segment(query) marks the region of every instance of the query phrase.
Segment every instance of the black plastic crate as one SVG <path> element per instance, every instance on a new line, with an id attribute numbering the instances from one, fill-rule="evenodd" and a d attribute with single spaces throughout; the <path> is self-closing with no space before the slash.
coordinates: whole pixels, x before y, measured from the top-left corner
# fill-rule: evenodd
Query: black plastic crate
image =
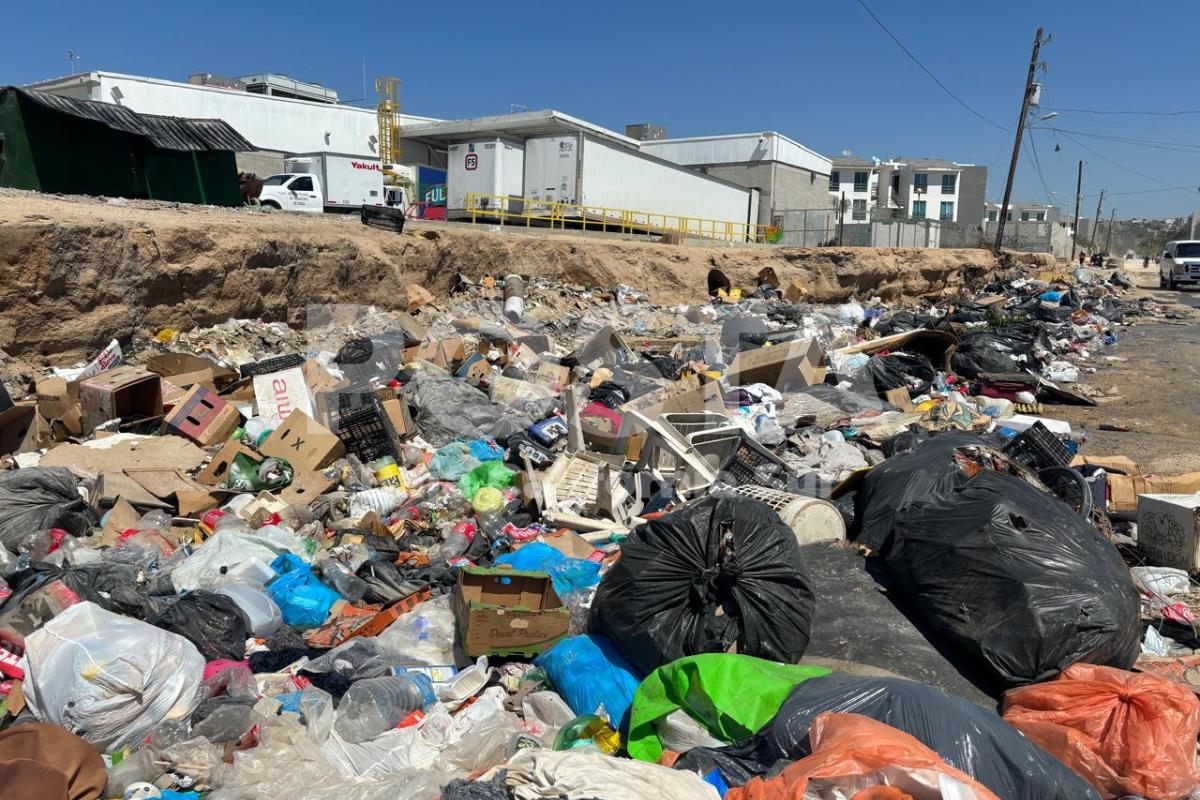
<path id="1" fill-rule="evenodd" d="M 1039 421 L 1032 426 L 1012 439 L 1003 449 L 1004 454 L 1016 461 L 1036 471 L 1045 469 L 1068 466 L 1072 458 L 1065 444 Z"/>
<path id="2" fill-rule="evenodd" d="M 242 378 L 272 373 L 303 365 L 306 359 L 302 354 L 292 353 L 274 357 L 250 364 L 242 365 L 239 369 Z"/>
<path id="3" fill-rule="evenodd" d="M 787 491 L 794 473 L 785 463 L 761 445 L 744 435 L 733 454 L 722 467 L 719 476 L 721 481 L 735 487 L 745 485 L 760 485 L 780 490 Z"/>
<path id="4" fill-rule="evenodd" d="M 365 405 L 336 411 L 331 414 L 331 428 L 343 443 L 347 450 L 364 463 L 386 456 L 397 457 L 397 436 L 386 416 L 376 402 Z"/>

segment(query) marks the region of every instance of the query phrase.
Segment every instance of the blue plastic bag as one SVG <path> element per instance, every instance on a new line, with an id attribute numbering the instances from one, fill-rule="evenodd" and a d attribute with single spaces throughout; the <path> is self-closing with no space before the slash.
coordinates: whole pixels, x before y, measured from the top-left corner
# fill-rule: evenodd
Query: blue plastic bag
<path id="1" fill-rule="evenodd" d="M 512 552 L 498 556 L 495 561 L 496 565 L 506 565 L 518 570 L 542 571 L 550 575 L 556 593 L 562 598 L 568 595 L 585 591 L 599 583 L 600 563 L 570 558 L 554 548 L 541 542 L 531 542 Z"/>
<path id="2" fill-rule="evenodd" d="M 564 639 L 547 652 L 535 658 L 534 664 L 545 671 L 558 692 L 577 715 L 597 713 L 602 707 L 614 728 L 623 733 L 628 730 L 630 708 L 640 681 L 633 668 L 606 637 L 590 634 Z"/>
<path id="3" fill-rule="evenodd" d="M 324 624 L 334 603 L 342 599 L 338 593 L 321 583 L 312 572 L 311 566 L 294 554 L 286 553 L 278 556 L 271 564 L 272 569 L 279 575 L 266 586 L 268 593 L 280 608 L 284 623 L 296 627 L 317 627 Z"/>

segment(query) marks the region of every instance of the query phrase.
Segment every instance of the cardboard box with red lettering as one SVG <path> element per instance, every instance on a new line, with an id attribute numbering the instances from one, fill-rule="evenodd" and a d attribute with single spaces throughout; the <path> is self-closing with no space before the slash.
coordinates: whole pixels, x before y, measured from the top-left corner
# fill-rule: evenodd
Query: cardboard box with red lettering
<path id="1" fill-rule="evenodd" d="M 472 658 L 483 655 L 522 655 L 528 657 L 547 651 L 567 635 L 570 613 L 555 592 L 549 575 L 544 572 L 469 567 L 460 569 L 453 600 L 458 636 L 464 653 Z"/>
<path id="2" fill-rule="evenodd" d="M 164 431 L 182 436 L 203 447 L 208 447 L 228 439 L 241 423 L 241 416 L 233 406 L 213 391 L 200 385 L 193 385 L 164 419 Z"/>
<path id="3" fill-rule="evenodd" d="M 109 420 L 120 419 L 125 421 L 161 417 L 163 412 L 160 377 L 146 370 L 131 366 L 121 366 L 79 381 L 79 393 L 85 431 L 90 431 Z"/>
<path id="4" fill-rule="evenodd" d="M 269 427 L 276 427 L 294 411 L 299 411 L 311 418 L 314 414 L 313 400 L 301 367 L 295 367 L 277 372 L 254 376 L 253 383 L 258 415 Z"/>
<path id="5" fill-rule="evenodd" d="M 296 471 L 314 471 L 345 455 L 345 448 L 340 438 L 327 428 L 318 423 L 305 413 L 297 410 L 288 415 L 281 425 L 268 436 L 259 447 L 260 453 L 265 456 L 283 459 L 293 466 Z"/>

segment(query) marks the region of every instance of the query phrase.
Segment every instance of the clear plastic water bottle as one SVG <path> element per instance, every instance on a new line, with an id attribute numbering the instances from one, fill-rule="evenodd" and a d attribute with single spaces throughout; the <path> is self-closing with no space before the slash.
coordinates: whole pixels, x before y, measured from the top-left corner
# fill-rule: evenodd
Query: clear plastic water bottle
<path id="1" fill-rule="evenodd" d="M 350 603 L 356 603 L 363 599 L 369 585 L 364 581 L 335 559 L 325 558 L 317 563 L 314 572 L 322 582 L 337 592 Z"/>
<path id="2" fill-rule="evenodd" d="M 338 705 L 334 727 L 340 737 L 350 743 L 359 743 L 371 740 L 394 728 L 414 711 L 428 709 L 436 700 L 431 681 L 427 676 L 418 673 L 365 679 L 355 682 L 346 693 Z"/>

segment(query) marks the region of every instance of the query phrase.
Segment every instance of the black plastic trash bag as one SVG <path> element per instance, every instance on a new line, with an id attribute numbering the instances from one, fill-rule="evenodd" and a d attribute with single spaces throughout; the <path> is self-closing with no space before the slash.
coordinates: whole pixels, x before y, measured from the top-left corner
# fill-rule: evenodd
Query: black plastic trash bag
<path id="1" fill-rule="evenodd" d="M 932 628 L 963 650 L 983 660 L 1001 680 L 1013 685 L 1049 680 L 1070 665 L 1080 661 L 1129 669 L 1140 651 L 1139 595 L 1117 549 L 1065 503 L 1016 477 L 986 470 L 946 495 L 910 504 L 895 515 L 893 544 L 885 560 L 903 595 Z"/>
<path id="2" fill-rule="evenodd" d="M 754 776 L 766 775 L 779 761 L 791 762 L 811 755 L 809 732 L 815 717 L 825 712 L 861 714 L 908 733 L 938 753 L 950 765 L 968 774 L 1005 800 L 1099 800 L 1096 790 L 1058 760 L 1028 740 L 993 711 L 972 704 L 925 684 L 897 678 L 866 678 L 836 673 L 807 680 L 795 688 L 772 721 L 746 743 L 718 749 L 693 748 L 676 768 L 717 766 L 727 783 L 740 786 Z"/>
<path id="3" fill-rule="evenodd" d="M 988 330 L 970 332 L 963 335 L 956 350 L 952 356 L 951 365 L 956 375 L 972 379 L 977 378 L 980 373 L 1020 371 L 1027 366 L 1033 367 L 1037 348 L 1048 349 L 1048 341 L 1041 326 L 1034 322 L 1022 322 Z"/>
<path id="4" fill-rule="evenodd" d="M 249 624 L 237 604 L 229 597 L 211 592 L 196 590 L 183 595 L 180 599 L 148 622 L 156 626 L 182 636 L 194 644 L 207 661 L 222 659 L 239 661 L 245 658 L 245 643 L 248 637 Z"/>
<path id="5" fill-rule="evenodd" d="M 893 518 L 897 512 L 913 502 L 941 496 L 966 481 L 966 477 L 954 463 L 954 451 L 961 446 L 985 444 L 978 435 L 964 432 L 946 432 L 920 442 L 909 451 L 892 456 L 866 474 L 857 497 L 856 521 L 851 533 L 855 542 L 878 552 L 885 552 L 891 541 Z"/>
<path id="6" fill-rule="evenodd" d="M 682 656 L 727 651 L 736 644 L 738 653 L 791 664 L 798 662 L 808 644 L 814 597 L 795 534 L 772 509 L 761 502 L 730 494 L 714 494 L 665 516 L 637 527 L 622 547 L 621 558 L 600 582 L 592 607 L 589 630 L 609 637 L 642 675 Z"/>
<path id="7" fill-rule="evenodd" d="M 876 355 L 869 358 L 857 384 L 863 391 L 875 391 L 882 399 L 890 389 L 907 388 L 912 396 L 928 393 L 937 372 L 928 357 L 920 354 L 904 352 L 895 352 L 887 355 Z"/>
<path id="8" fill-rule="evenodd" d="M 60 467 L 37 467 L 0 472 L 0 544 L 15 552 L 19 543 L 27 534 L 53 528 L 65 530 L 75 536 L 85 536 L 91 526 L 98 525 L 97 515 L 79 494 L 77 481 L 68 469 Z"/>
<path id="9" fill-rule="evenodd" d="M 447 376 L 427 375 L 419 372 L 405 387 L 405 394 L 416 411 L 415 423 L 422 437 L 435 447 L 442 447 L 459 437 L 471 439 L 490 437 L 503 440 L 532 426 L 534 420 L 525 413 L 490 400 L 486 394 L 463 381 Z"/>

